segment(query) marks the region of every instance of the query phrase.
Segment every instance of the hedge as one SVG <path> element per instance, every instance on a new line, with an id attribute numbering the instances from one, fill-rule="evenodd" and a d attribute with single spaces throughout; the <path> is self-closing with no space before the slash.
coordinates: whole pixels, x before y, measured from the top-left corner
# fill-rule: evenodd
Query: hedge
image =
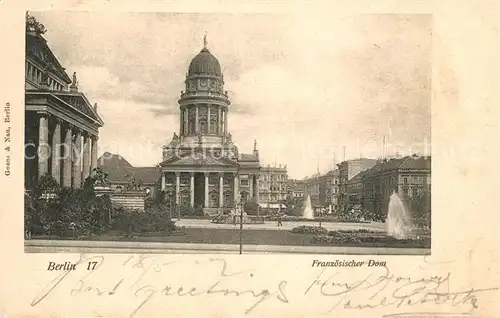
<path id="1" fill-rule="evenodd" d="M 309 234 L 327 234 L 328 232 L 329 231 L 325 228 L 317 226 L 309 226 L 306 225 L 302 226 L 295 227 L 292 229 L 292 233 Z"/>

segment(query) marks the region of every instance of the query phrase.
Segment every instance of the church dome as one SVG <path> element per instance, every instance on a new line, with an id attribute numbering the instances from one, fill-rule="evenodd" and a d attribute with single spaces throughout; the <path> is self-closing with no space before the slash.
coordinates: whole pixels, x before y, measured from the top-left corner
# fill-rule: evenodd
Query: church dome
<path id="1" fill-rule="evenodd" d="M 189 66 L 188 74 L 189 76 L 194 75 L 212 75 L 221 77 L 222 76 L 220 64 L 216 57 L 210 53 L 210 52 L 207 48 L 203 48 L 192 60 Z"/>

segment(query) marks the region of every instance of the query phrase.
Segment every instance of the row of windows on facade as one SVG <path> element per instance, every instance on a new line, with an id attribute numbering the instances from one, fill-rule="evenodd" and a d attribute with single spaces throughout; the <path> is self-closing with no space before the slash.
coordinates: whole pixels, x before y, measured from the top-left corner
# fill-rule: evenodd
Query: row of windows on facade
<path id="1" fill-rule="evenodd" d="M 261 184 L 260 186 L 260 190 L 263 191 L 272 191 L 281 192 L 285 192 L 287 191 L 286 186 L 281 187 L 279 186 L 270 186 L 265 184 Z"/>
<path id="2" fill-rule="evenodd" d="M 398 179 L 404 184 L 430 184 L 430 176 L 415 176 L 403 175 Z M 389 179 L 384 179 L 370 182 L 366 183 L 368 188 L 373 188 L 382 181 L 384 185 L 394 186 L 398 184 L 396 180 L 396 178 L 387 178 Z"/>
<path id="3" fill-rule="evenodd" d="M 287 175 L 273 175 L 261 174 L 260 176 L 260 180 L 262 181 L 273 182 L 287 181 Z"/>
<path id="4" fill-rule="evenodd" d="M 404 197 L 417 197 L 422 190 L 423 192 L 424 187 L 418 186 L 414 186 L 416 187 L 403 187 L 402 189 L 402 193 Z M 392 194 L 393 190 L 394 189 L 385 189 L 382 191 L 383 190 L 375 191 L 368 191 L 365 193 L 365 197 L 368 198 L 377 198 L 381 196 L 388 197 Z"/>
<path id="5" fill-rule="evenodd" d="M 33 65 L 27 62 L 26 63 L 26 78 L 31 81 L 37 84 L 40 84 L 42 80 L 43 72 L 39 69 Z M 48 79 L 48 85 L 51 90 L 61 91 L 66 90 L 66 86 L 58 82 L 49 76 Z"/>
<path id="6" fill-rule="evenodd" d="M 338 185 L 338 179 L 336 178 L 333 180 L 328 180 L 327 183 L 328 186 L 337 185 Z"/>

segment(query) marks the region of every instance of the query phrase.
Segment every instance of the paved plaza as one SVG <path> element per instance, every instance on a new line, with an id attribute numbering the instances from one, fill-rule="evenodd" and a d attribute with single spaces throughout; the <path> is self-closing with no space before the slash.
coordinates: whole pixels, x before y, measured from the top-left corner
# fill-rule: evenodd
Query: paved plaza
<path id="1" fill-rule="evenodd" d="M 291 230 L 295 227 L 307 225 L 308 226 L 319 226 L 319 221 L 282 221 L 282 226 L 278 227 L 277 221 L 265 221 L 264 224 L 243 224 L 243 229 L 256 230 Z M 363 223 L 351 223 L 329 222 L 322 222 L 320 225 L 328 230 L 353 230 L 364 229 L 372 231 L 385 232 L 385 227 L 384 223 L 377 222 Z M 230 224 L 220 224 L 212 223 L 211 220 L 203 219 L 173 219 L 176 221 L 176 225 L 180 226 L 184 226 L 187 228 L 202 228 L 225 229 L 232 229 L 239 228 L 238 219 L 236 225 Z"/>
<path id="2" fill-rule="evenodd" d="M 60 252 L 73 253 L 143 253 L 166 254 L 189 253 L 212 253 L 235 254 L 239 253 L 239 244 L 212 244 L 165 242 L 143 242 L 97 241 L 63 240 L 44 240 L 36 239 L 25 241 L 25 252 L 32 253 L 56 253 Z M 376 247 L 336 246 L 315 246 L 244 244 L 243 249 L 243 254 L 290 253 L 328 254 L 375 255 L 425 255 L 430 254 L 430 248 L 410 248 Z M 237 234 L 240 224 L 235 225 L 229 224 L 217 224 L 205 219 L 182 219 L 175 222 L 180 226 L 185 226 L 186 228 L 207 229 L 234 230 Z M 267 221 L 263 224 L 244 224 L 243 229 L 250 230 L 288 231 L 295 227 L 303 225 L 318 226 L 319 222 L 308 221 L 304 222 L 283 222 L 283 226 L 278 227 L 277 222 Z M 384 224 L 375 222 L 369 223 L 344 223 L 322 222 L 322 226 L 329 230 L 352 230 L 363 229 L 380 232 L 385 232 Z"/>

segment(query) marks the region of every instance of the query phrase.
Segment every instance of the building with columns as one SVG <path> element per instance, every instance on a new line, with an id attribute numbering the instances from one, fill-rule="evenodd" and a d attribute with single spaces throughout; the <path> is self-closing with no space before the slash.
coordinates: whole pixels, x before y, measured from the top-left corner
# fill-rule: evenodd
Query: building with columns
<path id="1" fill-rule="evenodd" d="M 27 16 L 26 25 L 25 80 L 25 185 L 26 189 L 31 189 L 42 175 L 49 174 L 60 184 L 65 187 L 79 188 L 97 165 L 97 151 L 98 129 L 104 125 L 97 111 L 97 104 L 92 105 L 83 93 L 79 91 L 76 73 L 73 73 L 72 79 L 67 75 L 65 70 L 49 47 L 43 36 L 45 28 L 31 16 Z"/>
<path id="2" fill-rule="evenodd" d="M 185 91 L 181 92 L 179 102 L 179 133 L 174 133 L 170 141 L 163 148 L 161 167 L 161 189 L 165 194 L 164 199 L 177 207 L 188 206 L 195 208 L 203 208 L 205 214 L 215 214 L 224 209 L 235 207 L 240 201 L 259 200 L 259 157 L 256 140 L 252 154 L 246 154 L 240 153 L 228 129 L 230 102 L 227 92 L 224 88 L 224 79 L 219 61 L 209 50 L 205 37 L 203 49 L 191 60 L 185 80 Z"/>

